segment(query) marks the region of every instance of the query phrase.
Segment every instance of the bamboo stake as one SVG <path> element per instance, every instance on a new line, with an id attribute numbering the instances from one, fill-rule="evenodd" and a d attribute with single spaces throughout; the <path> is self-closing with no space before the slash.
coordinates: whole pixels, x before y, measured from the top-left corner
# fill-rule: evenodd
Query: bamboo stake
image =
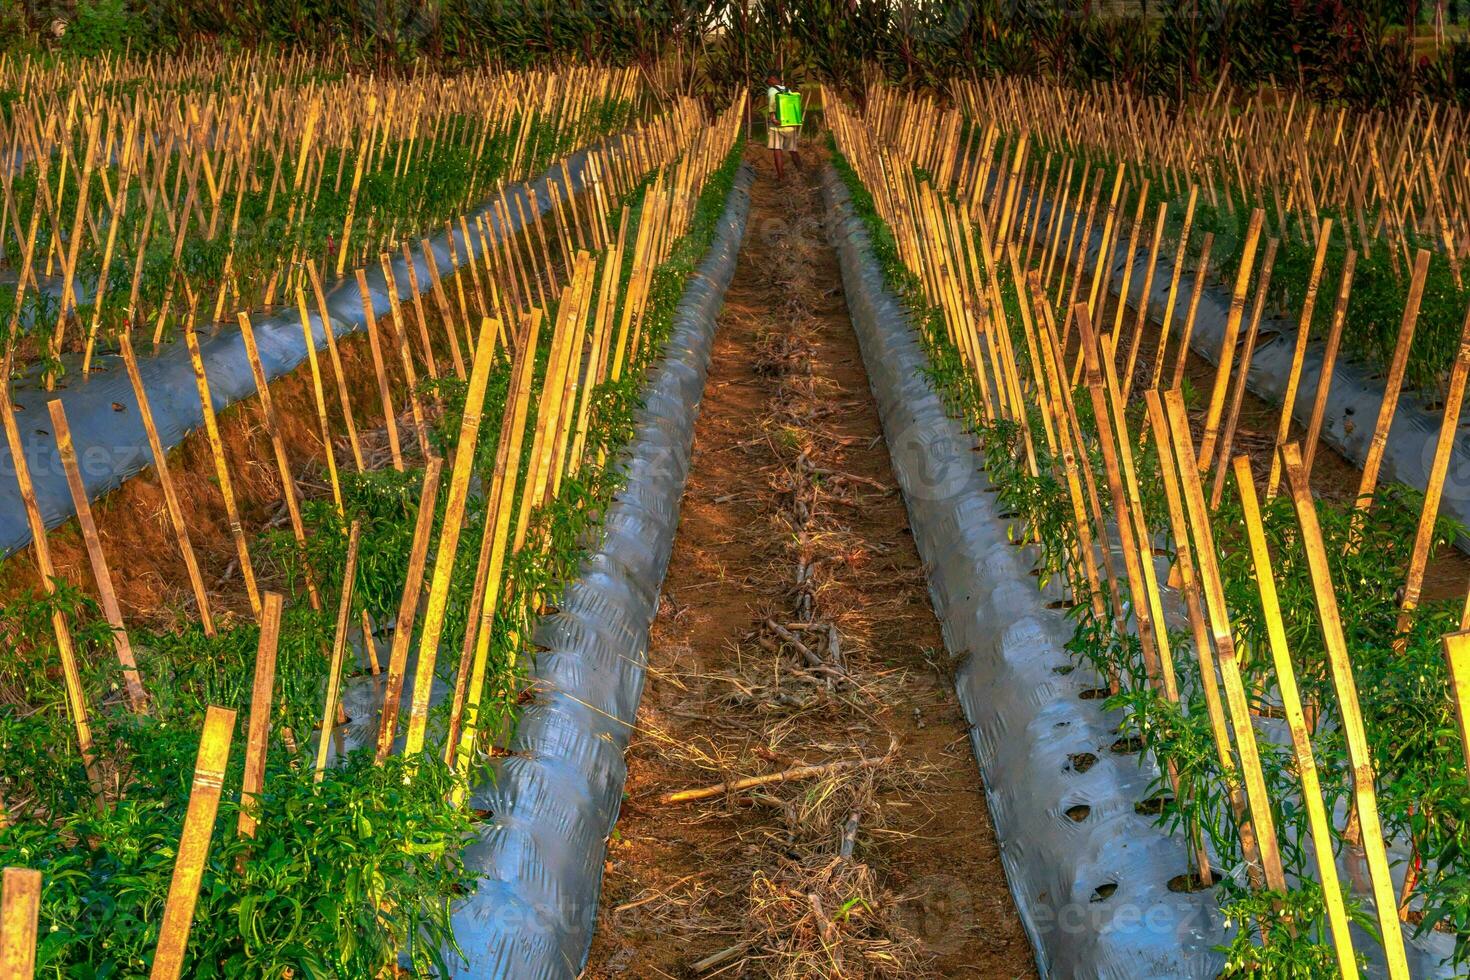
<path id="1" fill-rule="evenodd" d="M 516 508 L 515 491 L 520 473 L 530 401 L 535 375 L 535 357 L 543 316 L 538 308 L 529 316 L 516 365 L 514 385 L 504 413 L 487 508 L 482 545 L 484 587 L 479 588 L 480 571 L 477 567 L 477 588 L 483 600 L 470 608 L 470 616 L 478 616 L 477 634 L 468 677 L 462 666 L 456 677 L 456 687 L 451 708 L 450 737 L 446 743 L 446 762 L 453 760 L 460 772 L 467 772 L 480 722 L 480 711 L 494 619 L 500 604 L 503 566 L 507 557 L 512 518 Z M 464 720 L 462 735 L 454 737 L 461 713 Z"/>
<path id="2" fill-rule="evenodd" d="M 1251 215 L 1230 303 L 1215 376 L 1208 405 L 1203 433 L 1198 455 L 1205 473 L 1213 460 L 1220 422 L 1225 405 L 1240 329 L 1244 316 L 1246 295 L 1264 218 L 1264 211 L 1256 207 Z M 1243 362 L 1242 372 L 1249 370 L 1249 362 Z"/>
<path id="3" fill-rule="evenodd" d="M 474 474 L 475 455 L 489 375 L 494 360 L 498 324 L 486 317 L 482 322 L 472 367 L 451 474 L 449 492 L 425 609 L 404 751 L 410 757 L 416 757 L 423 749 L 437 651 L 442 634 L 457 550 L 468 498 L 470 481 Z M 525 352 L 524 357 L 533 358 L 535 352 Z"/>
<path id="4" fill-rule="evenodd" d="M 125 687 L 132 710 L 143 715 L 148 711 L 147 699 L 123 620 L 110 573 L 94 520 L 88 496 L 79 467 L 65 410 L 60 399 L 52 399 L 48 405 L 59 456 L 63 465 L 70 493 L 89 558 L 104 615 L 111 629 L 114 647 L 123 675 Z"/>
<path id="5" fill-rule="evenodd" d="M 39 871 L 16 867 L 6 867 L 0 880 L 0 980 L 31 980 L 35 972 L 39 910 L 43 875 Z"/>
<path id="6" fill-rule="evenodd" d="M 200 614 L 202 626 L 206 636 L 214 637 L 215 631 L 209 599 L 198 563 L 189 537 L 186 519 L 174 485 L 164 449 L 157 431 L 129 336 L 123 332 L 119 337 L 121 352 L 134 393 L 153 459 L 160 486 L 164 494 L 166 506 L 191 583 Z"/>
<path id="7" fill-rule="evenodd" d="M 411 548 L 409 565 L 394 630 L 375 758 L 380 764 L 390 754 L 397 725 L 408 652 L 418 608 L 428 550 L 434 523 L 442 460 L 432 455 L 426 463 L 424 480 Z"/>
<path id="8" fill-rule="evenodd" d="M 1309 278 L 1293 350 L 1293 357 L 1274 442 L 1266 493 L 1268 499 L 1275 497 L 1280 477 L 1280 448 L 1286 443 L 1295 406 L 1307 344 L 1310 338 L 1312 321 L 1332 228 L 1332 218 L 1323 219 Z"/>
<path id="9" fill-rule="evenodd" d="M 1376 914 L 1390 978 L 1406 980 L 1409 976 L 1401 928 L 1396 914 L 1397 904 L 1377 808 L 1373 760 L 1367 740 L 1328 561 L 1311 492 L 1309 474 L 1296 443 L 1282 448 L 1283 463 L 1305 549 L 1319 618 L 1339 707 L 1341 728 L 1352 769 L 1353 800 L 1361 832 L 1362 847 L 1370 875 Z"/>
<path id="10" fill-rule="evenodd" d="M 339 516 L 343 515 L 344 507 L 335 455 L 333 448 L 324 390 L 304 287 L 298 283 L 296 291 L 298 314 L 301 324 L 307 360 L 312 381 L 312 389 L 322 444 L 335 508 Z M 331 334 L 330 321 L 322 321 L 324 333 Z"/>
<path id="11" fill-rule="evenodd" d="M 1420 248 L 1417 253 L 1397 339 L 1372 440 L 1363 466 L 1355 508 L 1355 529 L 1359 518 L 1371 506 L 1391 424 L 1395 414 L 1407 367 L 1407 360 L 1419 313 L 1428 269 L 1429 251 Z"/>
<path id="12" fill-rule="evenodd" d="M 249 315 L 241 311 L 238 316 L 241 332 L 260 402 L 263 420 L 271 443 L 282 487 L 282 494 L 295 540 L 303 555 L 307 552 L 305 529 L 298 499 L 298 491 L 290 466 L 281 429 L 274 409 L 268 382 L 265 376 Z M 321 610 L 321 598 L 315 582 L 315 576 L 309 564 L 304 562 L 304 574 L 311 604 L 314 610 Z"/>
<path id="13" fill-rule="evenodd" d="M 1236 376 L 1223 433 L 1221 437 L 1210 500 L 1211 511 L 1218 507 L 1222 497 L 1227 460 L 1230 458 L 1259 333 L 1259 329 L 1269 291 L 1279 239 L 1273 237 L 1268 242 L 1258 279 L 1255 300 L 1240 358 L 1240 369 Z"/>
<path id="14" fill-rule="evenodd" d="M 1470 309 L 1466 311 L 1458 349 L 1448 382 L 1439 433 L 1430 467 L 1423 505 L 1417 526 L 1395 631 L 1394 651 L 1402 656 L 1407 646 L 1407 632 L 1411 624 L 1413 612 L 1418 606 L 1435 531 L 1442 496 L 1458 430 L 1467 381 L 1470 377 Z"/>
<path id="15" fill-rule="evenodd" d="M 228 526 L 235 545 L 236 554 L 244 581 L 253 617 L 258 621 L 261 615 L 260 595 L 247 541 L 239 513 L 210 390 L 193 320 L 191 314 L 185 330 L 186 345 L 189 351 L 202 411 L 202 416 L 211 451 L 218 486 L 224 502 Z"/>
<path id="16" fill-rule="evenodd" d="M 319 317 L 322 322 L 344 419 L 347 434 L 357 472 L 365 472 L 365 466 L 352 407 L 346 384 L 345 374 L 335 338 L 333 325 L 327 307 L 321 281 L 313 261 L 308 259 L 306 264 L 308 276 L 311 283 Z"/>
<path id="17" fill-rule="evenodd" d="M 321 725 L 321 732 L 315 766 L 314 782 L 320 783 L 324 777 L 329 748 L 338 711 L 342 670 L 354 592 L 359 552 L 361 522 L 354 519 L 349 530 L 347 555 L 341 590 L 331 659 L 327 680 L 327 690 Z M 365 638 L 365 644 L 371 642 L 370 638 Z"/>
<path id="18" fill-rule="evenodd" d="M 268 592 L 263 595 L 263 608 L 255 663 L 244 772 L 237 829 L 240 836 L 254 838 L 259 819 L 253 807 L 263 788 L 270 737 L 270 723 L 273 710 L 273 693 L 283 601 L 281 594 Z"/>
<path id="19" fill-rule="evenodd" d="M 356 279 L 368 332 L 369 342 L 376 376 L 393 467 L 397 472 L 403 472 L 405 468 L 401 450 L 395 410 L 387 376 L 372 296 L 368 288 L 363 269 L 357 269 Z"/>
<path id="20" fill-rule="evenodd" d="M 1301 801 L 1307 812 L 1316 867 L 1324 898 L 1335 956 L 1343 980 L 1355 980 L 1359 973 L 1337 869 L 1331 821 L 1325 808 L 1308 725 L 1290 656 L 1269 554 L 1248 456 L 1235 457 L 1233 467 L 1242 506 L 1255 577 L 1267 629 L 1268 644 L 1277 678 L 1277 686 L 1291 735 L 1298 776 L 1302 788 Z"/>
<path id="21" fill-rule="evenodd" d="M 1319 372 L 1319 378 L 1309 423 L 1302 443 L 1305 447 L 1304 472 L 1309 478 L 1317 448 L 1318 439 L 1325 414 L 1326 403 L 1334 373 L 1335 365 L 1347 312 L 1355 269 L 1357 253 L 1350 248 L 1346 254 L 1338 296 Z"/>
<path id="22" fill-rule="evenodd" d="M 207 711 L 194 771 L 192 786 L 150 976 L 152 980 L 177 980 L 181 973 L 185 951 L 209 850 L 227 764 L 235 719 L 235 711 L 211 705 Z"/>

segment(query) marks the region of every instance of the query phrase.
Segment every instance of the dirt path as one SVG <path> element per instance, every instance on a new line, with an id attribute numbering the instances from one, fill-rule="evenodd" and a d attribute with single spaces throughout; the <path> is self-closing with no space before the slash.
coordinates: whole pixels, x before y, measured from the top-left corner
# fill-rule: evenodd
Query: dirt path
<path id="1" fill-rule="evenodd" d="M 1003 978 L 1035 975 L 1031 952 L 1012 905 L 961 712 L 945 670 L 945 655 L 846 309 L 838 267 L 823 233 L 815 162 L 778 184 L 764 150 L 751 150 L 759 173 L 740 262 L 721 317 L 678 536 L 651 642 L 649 677 L 630 754 L 627 799 L 611 846 L 587 978 L 929 976 Z M 865 758 L 883 762 L 688 803 L 661 804 L 661 794 L 810 765 Z"/>

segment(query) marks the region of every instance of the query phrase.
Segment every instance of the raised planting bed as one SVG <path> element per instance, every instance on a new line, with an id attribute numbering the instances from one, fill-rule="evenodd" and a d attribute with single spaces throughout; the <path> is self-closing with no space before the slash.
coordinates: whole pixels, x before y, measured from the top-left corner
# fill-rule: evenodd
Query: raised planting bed
<path id="1" fill-rule="evenodd" d="M 560 677 L 553 652 L 588 611 L 607 611 L 606 587 L 627 569 L 656 570 L 633 556 L 635 515 L 678 508 L 673 464 L 659 451 L 697 401 L 702 370 L 695 325 L 718 305 L 715 277 L 739 240 L 738 111 L 708 117 L 694 109 L 605 205 L 569 269 L 528 262 L 537 287 L 515 294 L 506 265 L 482 265 L 513 319 L 433 325 L 471 332 L 467 376 L 408 388 L 376 371 L 386 410 L 381 429 L 359 431 L 365 445 L 402 430 L 402 445 L 367 468 L 316 469 L 343 451 L 336 436 L 285 453 L 279 423 L 312 429 L 311 421 L 266 413 L 286 501 L 294 500 L 291 471 L 324 481 L 301 499 L 290 530 L 249 526 L 262 609 L 220 600 L 216 619 L 132 607 L 123 623 L 49 564 L 59 534 L 33 538 L 41 586 L 29 588 L 21 556 L 0 626 L 12 654 L 0 665 L 0 865 L 8 866 L 5 903 L 28 893 L 39 901 L 39 937 L 17 937 L 14 948 L 35 947 L 40 969 L 54 972 L 375 976 L 398 968 L 440 975 L 491 973 L 484 894 L 503 910 L 514 877 L 543 881 L 587 835 L 561 822 L 540 775 L 571 773 L 555 754 L 568 740 L 544 715 L 558 700 L 524 678 Z M 540 835 L 565 830 L 568 842 L 521 864 L 483 858 L 519 832 L 532 812 Z M 536 969 L 528 952 L 504 956 L 507 977 Z M 609 642 L 635 641 L 616 616 L 600 629 Z M 567 900 L 567 916 L 595 905 L 595 892 Z M 466 265 L 447 286 L 479 292 Z M 230 537 L 213 534 L 214 560 L 231 553 Z M 404 373 L 427 352 L 403 347 Z M 210 501 L 186 499 L 185 522 Z M 561 951 L 542 945 L 547 962 L 564 962 Z M 532 305 L 541 288 L 553 301 Z"/>
<path id="2" fill-rule="evenodd" d="M 1458 975 L 1466 958 L 1465 875 L 1458 839 L 1466 808 L 1465 644 L 1462 600 L 1424 598 L 1426 560 L 1455 533 L 1430 504 L 1398 485 L 1378 486 L 1371 505 L 1315 500 L 1299 447 L 1288 441 L 1279 455 L 1286 481 L 1271 499 L 1249 457 L 1199 455 L 1209 424 L 1187 410 L 1184 391 L 1140 384 L 1138 400 L 1128 401 L 1114 349 L 1080 298 L 1061 321 L 1035 270 L 1024 273 L 1012 238 L 995 248 L 978 208 L 999 204 L 999 192 L 974 207 L 936 192 L 927 171 L 904 164 L 908 146 L 884 142 L 871 109 L 833 114 L 844 174 L 890 290 L 901 297 L 928 358 L 922 369 L 947 408 L 974 434 L 1013 549 L 1026 554 L 1048 604 L 1071 620 L 1066 672 L 1090 677 L 1088 696 L 1115 712 L 1110 752 L 1145 753 L 1157 762 L 1147 790 L 1159 821 L 1184 843 L 1172 856 L 1177 888 L 1213 892 L 1225 926 L 1218 951 L 1228 976 L 1386 975 L 1393 977 Z M 1070 771 L 1091 774 L 1101 753 L 1091 748 L 1066 755 Z M 998 554 L 977 577 L 1004 566 Z"/>
<path id="3" fill-rule="evenodd" d="M 1123 716 L 1094 695 L 1101 682 L 1090 669 L 1077 670 L 1066 648 L 1074 628 L 1065 611 L 1052 608 L 1030 574 L 1035 556 L 1012 545 L 1011 525 L 976 460 L 976 441 L 950 413 L 928 378 L 929 361 L 905 306 L 889 289 L 866 228 L 836 170 L 823 173 L 830 238 L 839 255 L 847 298 L 918 548 L 928 567 L 930 593 L 954 665 L 956 690 L 964 708 L 1013 895 L 1044 974 L 1062 977 L 1215 977 L 1224 960 L 1213 948 L 1225 937 L 1212 892 L 1173 892 L 1168 883 L 1187 862 L 1185 844 L 1162 829 L 1147 807 L 1159 771 L 1149 759 L 1111 751 Z"/>

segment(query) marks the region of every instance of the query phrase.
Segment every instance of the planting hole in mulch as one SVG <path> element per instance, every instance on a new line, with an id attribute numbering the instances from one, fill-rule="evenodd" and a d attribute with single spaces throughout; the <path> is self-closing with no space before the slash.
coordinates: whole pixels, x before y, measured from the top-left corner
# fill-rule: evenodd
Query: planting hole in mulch
<path id="1" fill-rule="evenodd" d="M 1206 884 L 1201 875 L 1196 872 L 1186 874 L 1176 875 L 1168 881 L 1167 886 L 1171 892 L 1180 893 L 1189 893 L 1206 890 L 1212 887 L 1220 881 L 1220 876 L 1212 872 L 1210 884 Z"/>
<path id="2" fill-rule="evenodd" d="M 1134 807 L 1135 812 L 1140 815 L 1154 817 L 1161 815 L 1167 805 L 1173 802 L 1173 797 L 1168 795 L 1157 795 L 1136 803 Z"/>
<path id="3" fill-rule="evenodd" d="M 1075 669 L 1075 665 L 1068 664 L 1057 666 L 1052 668 L 1053 673 L 1064 676 L 1071 674 Z"/>
<path id="4" fill-rule="evenodd" d="M 1084 773 L 1091 769 L 1097 762 L 1098 758 L 1094 753 L 1088 752 L 1080 752 L 1068 756 L 1070 768 L 1075 772 L 1079 773 Z"/>
<path id="5" fill-rule="evenodd" d="M 1084 821 L 1090 816 L 1091 810 L 1090 805 L 1084 804 L 1074 804 L 1063 811 L 1065 816 L 1074 822 L 1080 823 Z"/>
<path id="6" fill-rule="evenodd" d="M 1110 748 L 1112 752 L 1120 754 L 1136 754 L 1142 751 L 1144 747 L 1144 743 L 1141 737 L 1135 735 L 1122 737 L 1113 742 Z"/>
<path id="7" fill-rule="evenodd" d="M 1115 893 L 1118 887 L 1117 882 L 1105 882 L 1095 888 L 1091 897 L 1090 901 L 1094 903 L 1105 901 Z"/>
<path id="8" fill-rule="evenodd" d="M 1078 696 L 1084 700 L 1098 700 L 1105 699 L 1110 696 L 1110 690 L 1105 687 L 1095 687 L 1082 691 Z"/>

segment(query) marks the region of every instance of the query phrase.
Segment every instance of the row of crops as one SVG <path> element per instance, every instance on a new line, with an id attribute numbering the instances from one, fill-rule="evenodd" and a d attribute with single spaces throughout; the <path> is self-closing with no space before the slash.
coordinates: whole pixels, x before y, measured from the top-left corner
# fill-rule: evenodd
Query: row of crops
<path id="1" fill-rule="evenodd" d="M 620 480 L 618 452 L 631 436 L 644 370 L 659 354 L 685 283 L 711 238 L 735 173 L 741 106 L 708 117 L 693 101 L 659 104 L 624 70 L 583 69 L 382 79 L 323 75 L 304 59 L 256 54 L 142 62 L 0 63 L 0 142 L 8 149 L 0 239 L 7 381 L 0 412 L 32 543 L 6 561 L 0 669 L 0 976 L 382 976 L 400 968 L 448 974 L 454 961 L 453 904 L 477 886 L 460 848 L 482 818 L 473 794 L 514 728 L 533 625 L 575 571 Z M 88 492 L 58 390 L 83 384 L 75 375 L 127 375 L 131 399 L 92 407 L 142 418 L 164 545 L 181 558 L 188 604 L 125 614 L 116 594 L 142 555 L 117 554 Z M 191 361 L 204 421 L 193 457 L 164 446 L 151 406 L 179 397 L 144 384 L 150 360 Z M 290 419 L 263 367 L 254 323 L 274 306 L 299 325 L 303 365 L 288 379 L 310 393 L 306 419 Z M 43 455 L 64 467 L 87 564 L 59 573 L 30 470 Z M 218 406 L 200 344 L 238 330 L 255 384 L 249 404 Z M 228 541 L 230 569 L 222 581 L 202 574 L 201 537 Z M 240 496 L 262 473 L 279 518 L 257 521 Z M 241 461 L 227 445 L 258 427 L 269 437 L 266 457 Z M 206 459 L 205 494 L 181 492 L 183 458 Z M 360 303 L 359 331 L 334 336 L 343 293 Z M 9 393 L 11 371 L 28 373 L 23 405 Z M 580 181 L 570 175 L 565 154 L 585 145 Z M 544 170 L 550 178 L 522 192 L 511 183 Z M 389 309 L 366 280 L 380 268 Z"/>
<path id="2" fill-rule="evenodd" d="M 975 434 L 1018 546 L 1034 546 L 1039 579 L 1076 622 L 1069 650 L 1121 723 L 1120 744 L 1139 742 L 1159 765 L 1152 796 L 1136 803 L 1184 841 L 1176 884 L 1183 890 L 1212 889 L 1234 931 L 1224 955 L 1228 975 L 1355 976 L 1370 962 L 1394 977 L 1462 970 L 1470 959 L 1469 768 L 1470 606 L 1463 581 L 1439 582 L 1447 599 L 1425 598 L 1426 578 L 1454 575 L 1442 552 L 1459 530 L 1439 515 L 1470 364 L 1470 316 L 1462 289 L 1466 195 L 1461 116 L 1423 107 L 1403 117 L 1357 117 L 1296 103 L 1212 103 L 1169 114 L 1118 91 L 1064 92 L 1037 83 L 960 84 L 953 107 L 875 87 L 856 109 L 829 92 L 828 113 L 841 167 L 892 287 L 908 302 L 930 356 L 932 381 Z M 1324 405 L 1338 351 L 1380 367 L 1381 401 L 1355 492 L 1347 501 L 1318 499 L 1312 483 Z M 1267 432 L 1246 436 L 1240 423 L 1249 367 L 1266 309 L 1284 309 L 1294 356 L 1290 393 Z M 1382 480 L 1385 446 L 1406 382 L 1437 393 L 1441 407 L 1426 489 Z M 1228 322 L 1206 386 L 1184 383 L 1200 294 L 1219 277 L 1229 290 Z M 1109 300 L 1133 295 L 1127 276 L 1171 276 L 1166 309 Z M 1303 377 L 1304 354 L 1325 321 L 1327 367 Z M 1315 393 L 1305 432 L 1292 423 L 1298 388 Z"/>
<path id="3" fill-rule="evenodd" d="M 421 236 L 455 222 L 505 183 L 536 174 L 571 150 L 625 128 L 645 106 L 633 72 L 577 69 L 512 74 L 490 70 L 406 79 L 323 74 L 310 58 L 258 53 L 247 58 L 206 57 L 132 63 L 9 61 L 0 72 L 7 105 L 1 116 L 0 264 L 19 284 L 0 298 L 0 319 L 20 361 L 45 373 L 49 382 L 67 370 L 90 372 L 97 349 L 113 350 L 120 331 L 152 345 L 181 336 L 188 321 L 217 322 L 237 310 L 289 304 L 302 283 L 321 288 L 306 262 L 338 277 L 389 250 L 419 249 Z M 461 230 L 483 241 L 496 224 L 526 215 L 493 212 Z M 571 207 L 563 195 L 552 202 L 559 211 Z M 433 278 L 453 274 L 430 265 Z"/>

